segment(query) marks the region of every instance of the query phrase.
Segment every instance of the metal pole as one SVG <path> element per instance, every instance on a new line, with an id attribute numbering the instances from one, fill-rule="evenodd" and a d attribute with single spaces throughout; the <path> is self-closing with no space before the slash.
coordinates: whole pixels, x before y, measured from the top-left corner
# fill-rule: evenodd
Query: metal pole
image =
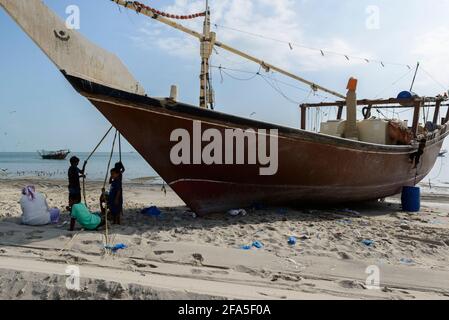
<path id="1" fill-rule="evenodd" d="M 417 74 L 417 73 L 419 69 L 420 64 L 421 63 L 417 62 L 417 66 L 416 67 L 414 76 L 412 82 L 410 89 L 410 92 L 412 92 L 415 81 Z"/>
<path id="2" fill-rule="evenodd" d="M 208 3 L 208 1 L 206 0 L 206 11 L 205 18 L 203 26 L 203 34 L 201 40 L 200 52 L 201 58 L 201 63 L 200 86 L 200 108 L 208 108 L 209 100 L 209 64 L 209 59 L 212 53 L 210 31 L 210 13 Z"/>

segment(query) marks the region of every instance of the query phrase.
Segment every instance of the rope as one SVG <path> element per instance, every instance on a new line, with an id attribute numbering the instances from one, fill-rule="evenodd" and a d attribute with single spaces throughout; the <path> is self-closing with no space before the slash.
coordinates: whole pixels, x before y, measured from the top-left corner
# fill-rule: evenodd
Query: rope
<path id="1" fill-rule="evenodd" d="M 437 84 L 445 91 L 447 91 L 448 87 L 444 85 L 439 81 L 436 79 L 427 71 L 421 66 L 421 70 L 432 80 Z"/>
<path id="2" fill-rule="evenodd" d="M 277 84 L 279 83 L 292 88 L 308 93 L 310 92 L 310 89 L 303 88 L 289 83 L 260 73 L 261 68 L 256 72 L 247 70 L 237 69 L 220 66 L 216 66 L 212 65 L 211 68 L 216 68 L 220 70 L 220 75 L 225 74 L 231 78 L 237 80 L 242 81 L 246 81 L 254 79 L 257 76 L 267 79 L 271 80 Z M 246 79 L 238 78 L 228 73 L 223 71 L 226 70 L 236 72 L 254 75 Z M 331 99 L 327 96 L 322 95 L 318 93 L 314 92 L 314 96 L 319 97 L 325 100 Z M 272 88 L 276 91 L 279 91 L 275 88 Z M 292 100 L 291 98 L 286 100 Z M 280 87 L 277 85 L 278 89 Z M 309 98 L 307 97 L 306 101 Z M 223 78 L 222 80 L 221 82 L 223 82 Z"/>
<path id="3" fill-rule="evenodd" d="M 377 98 L 382 94 L 388 89 L 395 86 L 397 84 L 402 80 L 408 76 L 412 71 L 411 69 L 409 70 L 399 78 L 389 85 L 383 89 L 377 94 L 376 94 L 374 98 L 376 99 Z"/>
<path id="4" fill-rule="evenodd" d="M 176 15 L 160 11 L 146 5 L 137 1 L 127 1 L 126 6 L 127 7 L 129 6 L 127 5 L 132 5 L 136 8 L 136 12 L 139 13 L 144 9 L 150 11 L 152 11 L 154 14 L 162 16 L 168 18 L 181 20 L 196 19 L 194 18 L 204 17 L 206 14 L 206 12 L 202 12 L 194 14 L 188 15 Z"/>
<path id="5" fill-rule="evenodd" d="M 380 64 L 383 68 L 386 65 L 390 65 L 404 67 L 411 69 L 410 65 L 392 62 L 388 62 L 380 60 L 371 59 L 362 57 L 354 56 L 348 54 L 331 51 L 313 47 L 307 46 L 290 41 L 288 41 L 272 38 L 262 35 L 247 31 L 241 30 L 236 28 L 215 24 L 214 23 L 215 28 L 219 28 L 226 29 L 262 39 L 276 42 L 286 44 L 289 46 L 290 50 L 294 50 L 294 47 L 298 47 L 318 52 L 321 56 L 325 57 L 327 53 L 328 54 L 335 55 L 343 57 L 350 62 L 350 59 L 366 61 L 364 62 L 368 63 L 372 63 L 372 62 Z"/>
<path id="6" fill-rule="evenodd" d="M 122 154 L 121 139 L 121 135 L 119 131 L 118 135 L 119 149 L 119 160 L 121 164 L 122 162 Z"/>
<path id="7" fill-rule="evenodd" d="M 84 201 L 87 208 L 86 192 L 85 183 L 86 174 L 85 176 L 85 173 L 86 167 L 88 162 L 100 146 L 109 134 L 110 132 L 113 128 L 113 126 L 112 125 L 109 129 L 97 145 L 85 161 L 83 167 L 83 178 L 82 182 L 83 188 L 83 193 Z"/>
<path id="8" fill-rule="evenodd" d="M 109 159 L 105 177 L 103 186 L 102 191 L 102 195 L 104 198 L 105 194 L 105 190 L 108 176 L 109 176 L 109 171 L 114 151 L 118 133 L 118 130 L 116 130 Z M 106 209 L 105 218 L 105 232 L 106 244 L 105 248 L 109 246 L 109 235 L 108 216 L 108 212 Z"/>

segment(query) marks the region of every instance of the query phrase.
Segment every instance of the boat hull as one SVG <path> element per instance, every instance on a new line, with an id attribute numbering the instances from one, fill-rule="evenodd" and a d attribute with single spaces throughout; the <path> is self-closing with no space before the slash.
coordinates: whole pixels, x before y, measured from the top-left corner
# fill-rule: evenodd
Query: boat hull
<path id="1" fill-rule="evenodd" d="M 410 155 L 416 152 L 416 146 L 386 146 L 363 143 L 299 130 L 232 116 L 183 104 L 171 103 L 118 91 L 80 79 L 68 77 L 70 81 L 79 92 L 87 97 L 92 103 L 122 134 L 192 210 L 199 214 L 203 214 L 256 205 L 268 205 L 289 204 L 302 205 L 310 203 L 329 204 L 375 200 L 400 193 L 403 186 L 411 186 L 420 181 L 430 172 L 440 151 L 447 132 L 443 131 L 440 135 L 428 142 L 417 171 L 410 159 Z M 201 121 L 201 130 L 216 129 L 224 135 L 224 130 L 231 128 L 251 129 L 278 129 L 278 170 L 276 174 L 269 176 L 260 175 L 259 166 L 246 164 L 240 165 L 174 165 L 170 158 L 171 149 L 177 143 L 170 141 L 171 133 L 177 129 L 184 129 L 193 135 L 193 121 Z"/>

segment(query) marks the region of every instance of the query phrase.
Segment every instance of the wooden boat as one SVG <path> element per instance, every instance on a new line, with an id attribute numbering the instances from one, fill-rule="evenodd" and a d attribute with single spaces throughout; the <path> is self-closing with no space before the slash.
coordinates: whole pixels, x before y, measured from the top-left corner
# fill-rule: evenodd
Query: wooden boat
<path id="1" fill-rule="evenodd" d="M 70 150 L 63 150 L 53 151 L 49 151 L 41 150 L 43 151 L 38 151 L 38 154 L 45 160 L 65 160 L 70 152 Z"/>
<path id="2" fill-rule="evenodd" d="M 0 4 L 53 61 L 76 90 L 88 99 L 119 131 L 185 202 L 191 209 L 200 214 L 252 206 L 256 204 L 277 205 L 314 203 L 329 204 L 374 200 L 398 194 L 404 186 L 412 186 L 422 180 L 434 166 L 448 132 L 449 109 L 444 119 L 440 123 L 439 118 L 442 108 L 447 106 L 447 97 L 423 98 L 414 96 L 407 99 L 357 100 L 355 93 L 356 88 L 354 79 L 349 82 L 347 95 L 343 95 L 306 80 L 217 41 L 214 33 L 209 30 L 209 10 L 200 15 L 205 17 L 203 33 L 198 33 L 173 22 L 170 18 L 137 2 L 113 0 L 118 4 L 185 32 L 200 39 L 202 47 L 202 66 L 200 107 L 178 102 L 174 92 L 170 98 L 161 99 L 148 96 L 142 87 L 115 56 L 90 43 L 74 30 L 68 30 L 60 19 L 39 0 L 0 0 Z M 340 99 L 333 103 L 301 105 L 301 129 L 286 127 L 213 111 L 213 95 L 208 85 L 208 60 L 213 44 L 259 64 L 266 70 L 273 70 L 309 85 L 313 89 L 336 95 Z M 173 132 L 180 129 L 193 137 L 213 128 L 220 136 L 226 136 L 226 130 L 242 130 L 258 129 L 257 141 L 276 137 L 278 160 L 276 173 L 261 176 L 261 163 L 224 164 L 217 161 L 209 165 L 201 161 L 196 164 L 188 163 L 174 164 L 171 154 L 176 143 L 172 139 Z M 357 126 L 370 117 L 357 123 L 355 118 L 357 106 L 368 108 L 403 108 L 412 106 L 414 113 L 413 125 L 405 130 L 411 141 L 401 145 L 388 143 L 388 133 L 385 133 L 385 143 L 375 143 L 361 140 Z M 346 129 L 342 135 L 305 131 L 306 111 L 321 106 L 333 106 L 339 109 L 337 121 L 343 122 L 343 110 L 347 110 Z M 425 104 L 434 108 L 433 131 L 426 131 L 419 126 L 420 114 Z M 248 140 L 243 144 L 245 153 L 249 159 L 250 149 L 256 142 Z M 209 142 L 201 141 L 198 147 L 203 151 Z M 200 132 L 195 132 L 195 124 L 201 124 Z M 235 144 L 230 150 L 235 154 L 238 148 Z M 226 152 L 225 146 L 221 146 L 221 151 Z"/>

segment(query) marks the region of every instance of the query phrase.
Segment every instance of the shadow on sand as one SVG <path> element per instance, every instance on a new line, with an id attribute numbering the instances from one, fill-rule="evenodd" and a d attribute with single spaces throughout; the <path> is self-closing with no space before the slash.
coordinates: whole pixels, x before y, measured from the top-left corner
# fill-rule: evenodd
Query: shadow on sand
<path id="1" fill-rule="evenodd" d="M 273 223 L 280 222 L 308 224 L 323 222 L 348 223 L 348 221 L 368 217 L 391 215 L 396 215 L 401 209 L 399 203 L 388 202 L 378 202 L 362 203 L 336 207 L 319 207 L 297 208 L 275 207 L 247 210 L 247 216 L 231 216 L 226 213 L 211 214 L 203 217 L 194 217 L 186 206 L 174 207 L 160 207 L 162 214 L 158 217 L 145 216 L 141 212 L 142 208 L 126 209 L 120 226 L 111 226 L 111 233 L 118 235 L 124 235 L 141 237 L 152 233 L 169 232 L 180 232 L 199 231 L 213 235 L 216 228 L 224 228 L 238 225 L 240 229 L 252 230 L 263 228 Z M 81 230 L 78 224 L 74 232 L 68 231 L 69 216 L 67 212 L 62 214 L 61 223 L 57 225 L 40 226 L 36 227 L 21 225 L 18 217 L 0 219 L 0 245 L 7 245 L 26 246 L 34 242 L 54 239 L 56 240 L 65 241 Z M 103 235 L 104 229 L 97 231 L 84 231 L 84 232 Z M 62 221 L 67 223 L 62 225 Z"/>

